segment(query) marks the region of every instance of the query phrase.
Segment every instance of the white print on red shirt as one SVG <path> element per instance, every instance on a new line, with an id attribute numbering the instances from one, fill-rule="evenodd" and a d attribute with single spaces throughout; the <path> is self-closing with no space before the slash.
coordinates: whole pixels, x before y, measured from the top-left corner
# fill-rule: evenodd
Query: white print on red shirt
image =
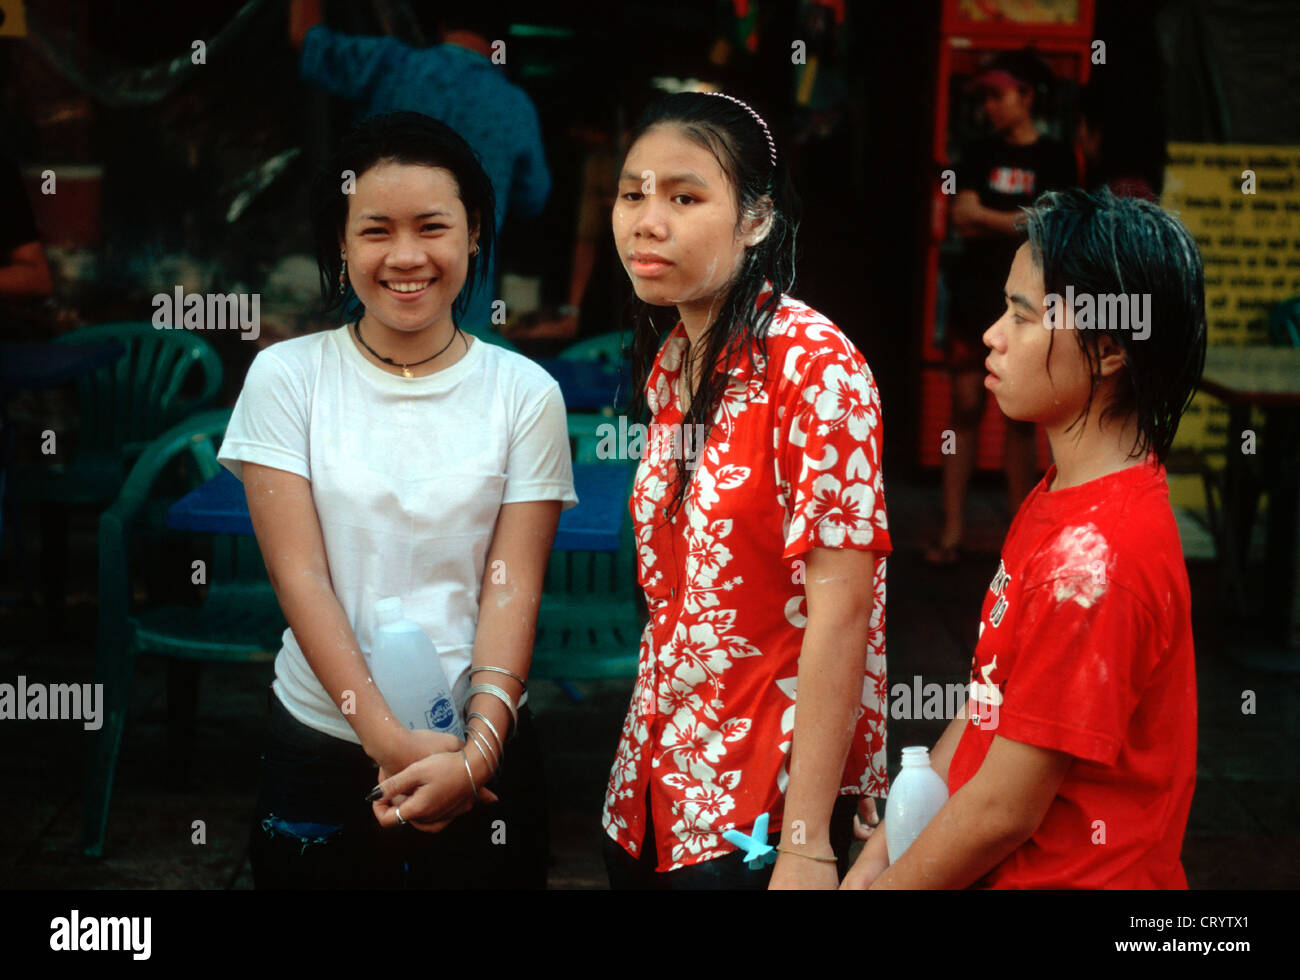
<path id="1" fill-rule="evenodd" d="M 993 680 L 992 675 L 997 668 L 997 655 L 989 663 L 980 668 L 974 656 L 972 660 L 972 679 L 970 683 L 970 700 L 974 709 L 971 713 L 971 723 L 987 730 L 997 729 L 998 708 L 1003 702 L 1001 685 Z M 988 623 L 995 629 L 999 627 L 1009 606 L 1005 591 L 1013 578 L 1006 570 L 1004 561 L 1000 560 L 997 572 L 990 583 L 989 592 L 997 598 L 988 615 Z M 981 619 L 978 635 L 982 638 L 986 623 Z M 976 669 L 983 680 L 976 679 Z"/>

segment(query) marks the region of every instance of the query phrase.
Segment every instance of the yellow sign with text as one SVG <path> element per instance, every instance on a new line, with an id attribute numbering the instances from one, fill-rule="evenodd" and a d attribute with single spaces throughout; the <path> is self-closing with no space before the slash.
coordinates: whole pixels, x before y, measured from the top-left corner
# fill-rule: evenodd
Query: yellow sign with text
<path id="1" fill-rule="evenodd" d="M 1209 346 L 1267 345 L 1269 312 L 1281 302 L 1300 293 L 1300 146 L 1170 143 L 1162 206 L 1180 218 L 1197 241 L 1204 264 Z M 1181 423 L 1174 447 L 1201 451 L 1216 465 L 1222 464 L 1227 438 L 1227 409 L 1218 399 L 1198 392 Z M 1171 502 L 1176 506 L 1203 508 L 1205 495 L 1197 477 L 1171 477 Z"/>
<path id="2" fill-rule="evenodd" d="M 25 37 L 27 33 L 23 0 L 0 0 L 0 37 Z"/>

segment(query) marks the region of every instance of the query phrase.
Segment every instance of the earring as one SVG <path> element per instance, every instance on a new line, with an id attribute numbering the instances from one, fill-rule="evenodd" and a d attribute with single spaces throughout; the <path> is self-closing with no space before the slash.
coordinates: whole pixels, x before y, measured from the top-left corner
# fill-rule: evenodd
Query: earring
<path id="1" fill-rule="evenodd" d="M 474 244 L 470 250 L 469 254 L 472 256 L 478 254 L 479 248 L 477 244 Z"/>
<path id="2" fill-rule="evenodd" d="M 341 253 L 342 264 L 340 269 L 339 278 L 339 291 L 340 295 L 345 294 L 347 289 L 346 280 L 346 274 L 347 264 L 345 256 Z"/>

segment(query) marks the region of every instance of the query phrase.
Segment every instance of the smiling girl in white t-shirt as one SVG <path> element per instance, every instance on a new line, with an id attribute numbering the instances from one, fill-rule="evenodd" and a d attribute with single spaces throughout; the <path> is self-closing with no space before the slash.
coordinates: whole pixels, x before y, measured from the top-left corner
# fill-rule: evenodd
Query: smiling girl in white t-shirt
<path id="1" fill-rule="evenodd" d="M 332 309 L 355 296 L 360 318 L 342 327 L 276 344 L 260 353 L 249 371 L 219 457 L 244 482 L 257 540 L 288 625 L 277 661 L 270 728 L 252 834 L 252 865 L 258 887 L 349 886 L 402 887 L 545 886 L 545 802 L 539 755 L 523 701 L 545 565 L 561 509 L 575 505 L 564 409 L 558 386 L 541 368 L 517 355 L 466 336 L 454 324 L 492 250 L 492 186 L 470 147 L 446 125 L 416 113 L 394 113 L 365 119 L 352 130 L 313 188 L 318 258 Z M 432 639 L 468 724 L 466 739 L 401 726 L 370 677 L 364 658 L 375 632 L 374 603 L 385 596 L 401 596 L 405 613 Z M 492 828 L 503 818 L 511 829 L 504 845 Z M 366 794 L 378 781 L 384 785 L 373 804 Z"/>

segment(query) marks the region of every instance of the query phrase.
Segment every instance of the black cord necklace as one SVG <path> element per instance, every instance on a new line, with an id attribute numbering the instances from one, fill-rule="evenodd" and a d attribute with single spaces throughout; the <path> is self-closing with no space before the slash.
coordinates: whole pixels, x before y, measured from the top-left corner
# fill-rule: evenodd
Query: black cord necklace
<path id="1" fill-rule="evenodd" d="M 458 327 L 454 327 L 452 336 L 444 347 L 434 354 L 422 360 L 405 364 L 399 363 L 390 358 L 380 355 L 364 341 L 360 333 L 360 320 L 353 323 L 356 336 L 361 345 L 377 359 L 385 363 L 402 369 L 403 376 L 409 378 L 413 377 L 410 368 L 436 359 L 450 347 L 460 332 Z"/>

